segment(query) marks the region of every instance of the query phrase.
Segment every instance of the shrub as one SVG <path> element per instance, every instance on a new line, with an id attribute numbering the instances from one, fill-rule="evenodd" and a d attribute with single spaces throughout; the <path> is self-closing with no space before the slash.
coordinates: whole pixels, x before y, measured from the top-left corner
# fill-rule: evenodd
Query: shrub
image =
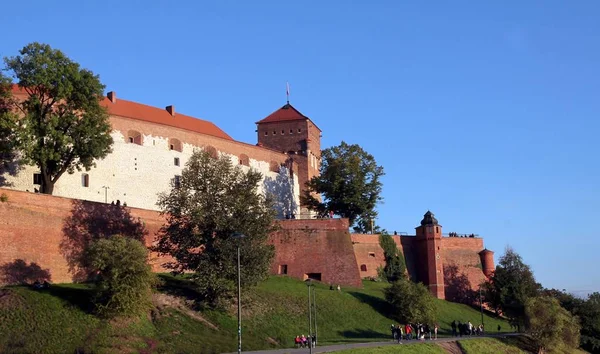
<path id="1" fill-rule="evenodd" d="M 578 319 L 561 306 L 557 299 L 549 297 L 532 297 L 527 300 L 525 304 L 526 323 L 527 331 L 535 341 L 540 351 L 543 351 L 548 348 L 556 349 L 560 348 L 573 349 L 577 348 L 579 344 L 580 331 L 580 327 Z"/>
<path id="2" fill-rule="evenodd" d="M 0 202 L 2 202 L 3 203 L 8 201 L 8 197 L 5 193 L 1 193 L 3 194 L 0 194 Z"/>
<path id="3" fill-rule="evenodd" d="M 89 247 L 86 253 L 90 264 L 96 272 L 95 280 L 97 290 L 94 302 L 96 306 L 97 313 L 104 317 L 131 316 L 138 315 L 148 310 L 151 305 L 151 291 L 156 282 L 156 278 L 147 262 L 148 252 L 145 246 L 137 240 L 121 236 L 115 236 L 108 239 L 101 239 L 93 242 Z"/>
<path id="4" fill-rule="evenodd" d="M 437 310 L 435 300 L 427 288 L 421 283 L 414 283 L 409 280 L 403 278 L 391 284 L 392 285 L 384 290 L 386 300 L 392 305 L 393 310 L 392 317 L 401 322 L 406 323 L 414 323 L 419 322 L 432 324 L 436 322 Z"/>

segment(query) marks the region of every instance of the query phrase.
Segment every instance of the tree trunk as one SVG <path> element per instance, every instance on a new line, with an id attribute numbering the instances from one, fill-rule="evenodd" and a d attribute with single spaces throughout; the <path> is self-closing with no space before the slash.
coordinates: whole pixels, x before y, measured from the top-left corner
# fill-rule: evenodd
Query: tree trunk
<path id="1" fill-rule="evenodd" d="M 48 178 L 43 178 L 42 176 L 42 184 L 40 189 L 40 193 L 52 195 L 53 194 L 54 184 L 56 184 L 50 180 L 52 179 Z"/>

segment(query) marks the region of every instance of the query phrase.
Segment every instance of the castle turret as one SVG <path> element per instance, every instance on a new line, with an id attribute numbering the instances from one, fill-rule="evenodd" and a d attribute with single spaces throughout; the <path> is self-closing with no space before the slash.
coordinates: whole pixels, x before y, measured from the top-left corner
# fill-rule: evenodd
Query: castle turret
<path id="1" fill-rule="evenodd" d="M 479 254 L 481 261 L 483 273 L 485 274 L 485 276 L 489 278 L 493 273 L 495 269 L 494 260 L 494 252 L 487 249 L 483 249 Z"/>
<path id="2" fill-rule="evenodd" d="M 265 118 L 257 122 L 258 145 L 288 154 L 293 161 L 298 165 L 298 179 L 302 194 L 305 187 L 305 183 L 313 177 L 319 175 L 319 169 L 321 157 L 320 141 L 321 137 L 321 130 L 306 116 L 301 113 L 288 102 L 283 106 Z"/>
<path id="3" fill-rule="evenodd" d="M 427 285 L 432 295 L 440 299 L 445 299 L 445 287 L 443 273 L 443 266 L 440 249 L 442 241 L 442 226 L 438 224 L 437 220 L 432 212 L 428 211 L 426 212 L 420 226 L 416 228 L 416 235 L 419 245 L 419 257 L 422 261 L 419 262 L 418 271 L 420 281 Z"/>

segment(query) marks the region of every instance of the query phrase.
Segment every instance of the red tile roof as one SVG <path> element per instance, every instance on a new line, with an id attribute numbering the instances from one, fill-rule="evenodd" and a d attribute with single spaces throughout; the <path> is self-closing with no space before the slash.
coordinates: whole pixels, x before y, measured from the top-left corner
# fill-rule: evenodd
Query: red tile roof
<path id="1" fill-rule="evenodd" d="M 305 116 L 289 103 L 286 104 L 265 118 L 255 123 L 257 124 L 287 121 L 304 120 L 311 119 Z M 312 123 L 320 130 L 314 122 Z"/>
<path id="2" fill-rule="evenodd" d="M 230 136 L 211 122 L 191 117 L 176 112 L 174 117 L 165 109 L 150 106 L 138 103 L 117 98 L 115 103 L 111 102 L 107 97 L 100 103 L 106 107 L 111 115 L 140 120 L 157 124 L 161 124 L 186 130 L 209 135 L 229 140 L 233 140 Z M 26 93 L 17 85 L 13 85 L 12 89 L 13 93 L 17 95 Z"/>

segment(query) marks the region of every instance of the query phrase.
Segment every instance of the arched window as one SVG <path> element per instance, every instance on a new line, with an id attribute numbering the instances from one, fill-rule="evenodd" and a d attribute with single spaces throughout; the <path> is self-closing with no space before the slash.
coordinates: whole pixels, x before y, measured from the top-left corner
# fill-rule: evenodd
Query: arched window
<path id="1" fill-rule="evenodd" d="M 271 161 L 270 164 L 269 168 L 270 172 L 280 173 L 280 164 L 274 161 Z"/>
<path id="2" fill-rule="evenodd" d="M 169 150 L 178 151 L 178 152 L 182 152 L 182 144 L 180 140 L 174 138 L 170 138 L 169 141 Z"/>
<path id="3" fill-rule="evenodd" d="M 142 145 L 142 136 L 140 132 L 133 130 L 129 130 L 127 134 L 126 141 L 128 143 L 140 145 Z"/>
<path id="4" fill-rule="evenodd" d="M 249 157 L 247 155 L 243 154 L 242 153 L 239 157 L 239 163 L 240 165 L 249 166 Z"/>
<path id="5" fill-rule="evenodd" d="M 83 173 L 82 176 L 82 186 L 85 187 L 89 187 L 89 174 L 85 173 Z"/>
<path id="6" fill-rule="evenodd" d="M 366 264 L 362 264 L 360 267 L 360 269 L 362 272 L 366 272 L 367 270 L 367 268 Z"/>
<path id="7" fill-rule="evenodd" d="M 204 149 L 212 158 L 216 159 L 218 158 L 218 154 L 216 149 L 214 147 L 210 146 L 205 146 Z"/>

